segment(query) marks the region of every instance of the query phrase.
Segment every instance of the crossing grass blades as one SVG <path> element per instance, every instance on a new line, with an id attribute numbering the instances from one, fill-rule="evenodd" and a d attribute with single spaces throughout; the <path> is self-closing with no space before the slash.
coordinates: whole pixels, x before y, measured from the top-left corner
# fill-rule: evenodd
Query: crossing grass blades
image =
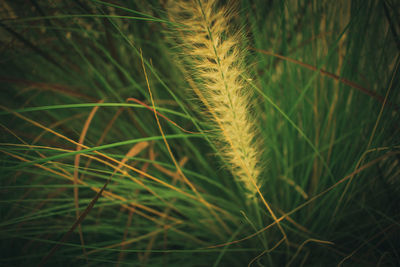
<path id="1" fill-rule="evenodd" d="M 392 0 L 372 1 L 291 1 L 219 1 L 213 0 L 153 1 L 47 0 L 7 1 L 0 2 L 0 73 L 1 179 L 0 264 L 6 266 L 369 266 L 398 266 L 400 262 L 400 209 L 399 57 L 400 45 L 399 3 Z"/>

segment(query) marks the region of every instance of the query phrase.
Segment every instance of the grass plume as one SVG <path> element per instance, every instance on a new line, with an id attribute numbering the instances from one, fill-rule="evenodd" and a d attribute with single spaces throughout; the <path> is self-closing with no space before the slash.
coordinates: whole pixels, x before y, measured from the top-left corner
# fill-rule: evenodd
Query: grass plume
<path id="1" fill-rule="evenodd" d="M 217 8 L 217 1 L 199 1 L 195 0 L 176 2 L 168 8 L 171 18 L 185 25 L 185 29 L 182 34 L 185 56 L 189 58 L 192 66 L 192 76 L 198 83 L 200 89 L 195 88 L 196 93 L 206 107 L 206 111 L 210 116 L 217 126 L 218 132 L 215 136 L 224 157 L 229 164 L 232 172 L 243 184 L 247 191 L 247 195 L 251 198 L 257 194 L 259 175 L 261 171 L 259 165 L 259 157 L 260 149 L 255 134 L 255 126 L 249 110 L 251 93 L 242 78 L 245 72 L 244 63 L 244 52 L 240 48 L 240 32 L 231 33 L 229 25 L 234 13 L 224 7 Z"/>

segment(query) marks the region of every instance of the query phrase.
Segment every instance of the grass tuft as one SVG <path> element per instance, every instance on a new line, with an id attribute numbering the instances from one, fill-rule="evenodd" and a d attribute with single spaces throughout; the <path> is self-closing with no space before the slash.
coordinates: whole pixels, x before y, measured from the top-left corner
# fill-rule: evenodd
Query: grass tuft
<path id="1" fill-rule="evenodd" d="M 179 1 L 37 0 L 23 1 L 7 0 L 0 3 L 0 266 L 15 266 L 242 266 L 399 266 L 400 177 L 399 80 L 400 62 L 398 16 L 400 8 L 394 0 L 335 1 L 321 0 L 248 1 L 186 0 Z"/>

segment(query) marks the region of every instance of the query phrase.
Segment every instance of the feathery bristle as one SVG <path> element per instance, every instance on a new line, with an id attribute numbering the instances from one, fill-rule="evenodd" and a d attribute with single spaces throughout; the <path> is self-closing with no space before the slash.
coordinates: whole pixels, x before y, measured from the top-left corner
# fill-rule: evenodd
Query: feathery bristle
<path id="1" fill-rule="evenodd" d="M 232 173 L 244 184 L 249 197 L 254 197 L 257 192 L 258 177 L 260 173 L 258 160 L 259 148 L 255 139 L 255 127 L 249 111 L 250 95 L 250 90 L 246 87 L 242 77 L 244 73 L 244 55 L 239 46 L 240 37 L 238 33 L 231 33 L 229 25 L 233 13 L 224 8 L 218 8 L 215 1 L 175 1 L 169 9 L 171 17 L 185 26 L 182 36 L 185 55 L 190 58 L 192 66 L 192 74 L 199 83 L 201 90 L 196 92 L 207 108 L 207 112 L 215 122 L 219 130 L 218 143 L 224 157 L 231 167 Z"/>

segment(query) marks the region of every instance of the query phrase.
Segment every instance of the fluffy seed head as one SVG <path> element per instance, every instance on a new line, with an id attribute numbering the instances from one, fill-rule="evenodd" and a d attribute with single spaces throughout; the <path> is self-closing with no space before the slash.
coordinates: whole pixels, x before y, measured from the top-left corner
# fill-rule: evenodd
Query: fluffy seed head
<path id="1" fill-rule="evenodd" d="M 217 143 L 226 161 L 230 166 L 232 172 L 243 184 L 247 191 L 249 197 L 254 197 L 257 191 L 258 179 L 260 172 L 258 159 L 259 155 L 259 148 L 255 139 L 255 128 L 249 111 L 250 91 L 246 86 L 242 78 L 245 71 L 243 59 L 243 52 L 239 46 L 240 37 L 239 33 L 232 32 L 229 26 L 233 13 L 224 7 L 218 7 L 216 0 L 203 1 L 197 0 L 189 1 L 173 1 L 168 10 L 170 18 L 184 25 L 180 35 L 184 52 L 192 67 L 192 75 L 198 83 L 200 90 L 195 91 L 206 107 L 206 111 L 214 121 L 218 130 Z"/>

